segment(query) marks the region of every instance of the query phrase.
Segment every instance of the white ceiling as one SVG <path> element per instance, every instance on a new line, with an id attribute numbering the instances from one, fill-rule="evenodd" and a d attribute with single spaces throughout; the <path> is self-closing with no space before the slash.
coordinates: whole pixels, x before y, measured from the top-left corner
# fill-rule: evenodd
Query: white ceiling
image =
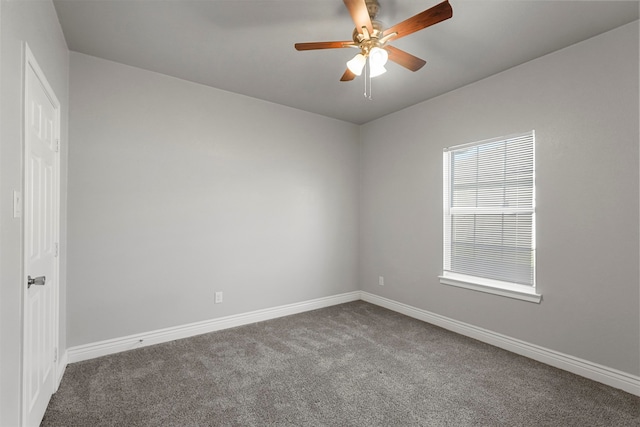
<path id="1" fill-rule="evenodd" d="M 373 80 L 373 101 L 363 98 L 364 84 L 362 77 L 347 83 L 338 81 L 346 67 L 345 63 L 358 52 L 354 48 L 297 52 L 293 46 L 295 42 L 349 40 L 354 26 L 342 0 L 53 0 L 70 50 L 150 70 L 213 87 L 355 123 L 361 124 L 447 92 L 638 19 L 639 1 L 526 1 L 522 0 L 486 1 L 450 0 L 453 10 L 453 18 L 396 41 L 391 44 L 426 60 L 426 66 L 414 73 L 390 62 L 387 73 Z M 388 27 L 437 4 L 441 0 L 380 0 L 382 10 L 378 16 Z"/>

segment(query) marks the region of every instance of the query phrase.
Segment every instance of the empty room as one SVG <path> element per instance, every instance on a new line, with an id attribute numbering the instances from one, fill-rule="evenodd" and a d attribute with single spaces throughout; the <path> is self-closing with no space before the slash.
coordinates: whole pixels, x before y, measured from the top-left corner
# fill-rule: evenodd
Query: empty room
<path id="1" fill-rule="evenodd" d="M 640 48 L 639 1 L 447 0 L 0 0 L 0 426 L 640 426 Z"/>

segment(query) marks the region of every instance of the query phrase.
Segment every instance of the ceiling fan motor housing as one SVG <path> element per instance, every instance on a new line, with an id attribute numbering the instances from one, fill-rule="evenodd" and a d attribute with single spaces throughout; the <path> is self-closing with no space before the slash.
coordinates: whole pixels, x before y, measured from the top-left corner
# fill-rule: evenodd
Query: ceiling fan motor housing
<path id="1" fill-rule="evenodd" d="M 367 10 L 372 21 L 373 20 L 374 20 L 377 15 L 379 11 L 380 7 L 378 0 L 366 0 L 365 3 L 366 1 Z"/>
<path id="2" fill-rule="evenodd" d="M 383 23 L 377 20 L 371 20 L 373 30 L 370 35 L 366 28 L 362 29 L 355 28 L 352 35 L 354 42 L 359 45 L 369 41 L 377 42 L 382 36 L 384 30 Z"/>
<path id="3" fill-rule="evenodd" d="M 387 40 L 381 40 L 384 32 L 384 25 L 382 22 L 375 19 L 380 9 L 380 5 L 378 0 L 365 0 L 367 11 L 370 17 L 373 31 L 370 34 L 367 28 L 355 28 L 352 35 L 354 43 L 361 49 L 361 53 L 367 57 L 371 50 L 376 47 L 380 48 L 385 44 Z"/>

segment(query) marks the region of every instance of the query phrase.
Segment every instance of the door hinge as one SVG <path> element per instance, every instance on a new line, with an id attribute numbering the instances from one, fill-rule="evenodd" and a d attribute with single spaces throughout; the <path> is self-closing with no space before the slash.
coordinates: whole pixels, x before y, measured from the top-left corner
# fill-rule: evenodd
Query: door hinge
<path id="1" fill-rule="evenodd" d="M 58 355 L 58 350 L 56 346 L 54 349 L 54 355 L 53 362 L 56 363 L 57 363 Z"/>
<path id="2" fill-rule="evenodd" d="M 55 143 L 55 151 L 58 152 L 59 152 L 60 148 L 60 139 L 58 138 L 56 138 Z"/>
<path id="3" fill-rule="evenodd" d="M 59 244 L 56 242 L 54 245 L 54 257 L 58 257 L 59 255 Z"/>

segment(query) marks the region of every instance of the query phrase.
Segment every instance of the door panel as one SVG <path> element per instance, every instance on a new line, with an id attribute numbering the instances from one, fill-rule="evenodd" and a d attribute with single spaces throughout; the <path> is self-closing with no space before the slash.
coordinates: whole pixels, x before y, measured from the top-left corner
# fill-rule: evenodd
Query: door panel
<path id="1" fill-rule="evenodd" d="M 24 322 L 24 356 L 23 425 L 39 425 L 55 387 L 55 345 L 57 333 L 57 319 L 58 265 L 55 250 L 58 229 L 57 222 L 59 185 L 58 180 L 57 130 L 59 126 L 59 105 L 34 60 L 28 56 L 25 80 L 25 178 L 24 235 L 25 275 L 32 278 L 45 276 L 44 285 L 29 285 L 25 276 Z"/>

